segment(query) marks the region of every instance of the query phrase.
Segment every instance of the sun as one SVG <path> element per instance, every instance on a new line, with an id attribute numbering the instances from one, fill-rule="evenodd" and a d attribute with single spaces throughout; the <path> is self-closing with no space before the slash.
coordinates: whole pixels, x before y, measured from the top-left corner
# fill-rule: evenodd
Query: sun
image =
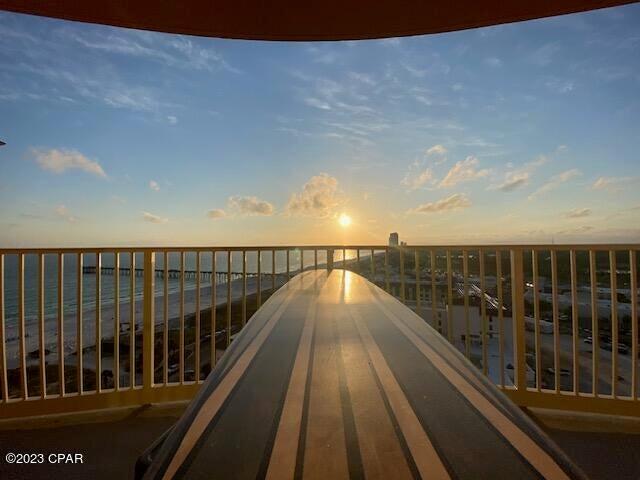
<path id="1" fill-rule="evenodd" d="M 345 213 L 341 213 L 338 219 L 338 223 L 344 228 L 348 227 L 351 225 L 352 221 L 351 217 Z"/>

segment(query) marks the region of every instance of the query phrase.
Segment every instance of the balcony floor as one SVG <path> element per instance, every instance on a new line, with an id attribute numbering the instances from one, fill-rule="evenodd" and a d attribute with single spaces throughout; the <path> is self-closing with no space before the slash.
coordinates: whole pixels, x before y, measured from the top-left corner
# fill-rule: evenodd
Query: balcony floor
<path id="1" fill-rule="evenodd" d="M 19 453 L 83 453 L 83 465 L 9 465 L 0 457 L 0 478 L 8 480 L 50 478 L 63 478 L 70 480 L 90 478 L 99 479 L 132 479 L 136 458 L 159 436 L 176 421 L 184 407 L 180 406 L 174 408 L 142 409 L 119 415 L 118 419 L 108 418 L 99 423 L 85 423 L 70 425 L 41 425 L 36 428 L 10 429 L 0 429 L 0 441 L 2 457 L 8 452 Z M 610 479 L 623 480 L 640 478 L 640 433 L 579 432 L 545 427 L 546 431 L 585 472 L 591 479 Z"/>

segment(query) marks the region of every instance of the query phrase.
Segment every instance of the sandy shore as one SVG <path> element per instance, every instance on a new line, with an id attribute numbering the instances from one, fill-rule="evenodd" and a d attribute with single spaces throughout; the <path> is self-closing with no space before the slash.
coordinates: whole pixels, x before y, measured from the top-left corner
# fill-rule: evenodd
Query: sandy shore
<path id="1" fill-rule="evenodd" d="M 77 314 L 75 310 L 65 313 L 63 330 L 65 359 L 71 355 L 75 357 L 77 341 Z M 45 349 L 47 362 L 58 362 L 58 327 L 56 317 L 45 320 Z M 96 315 L 96 308 L 83 310 L 82 332 L 84 351 L 95 349 Z M 115 330 L 116 304 L 104 305 L 100 310 L 101 337 L 104 341 L 113 339 Z M 39 361 L 39 337 L 37 325 L 31 325 L 26 332 L 25 344 L 27 355 L 27 365 L 37 365 Z M 180 291 L 168 294 L 168 315 L 170 328 L 176 328 L 179 322 L 180 310 Z M 7 369 L 16 368 L 19 364 L 19 343 L 17 338 L 6 340 Z M 131 309 L 131 302 L 121 300 L 119 307 L 120 315 L 120 333 L 128 337 Z M 189 317 L 196 312 L 197 288 L 192 288 L 184 291 L 184 317 Z M 164 295 L 155 296 L 155 317 L 156 331 L 162 331 L 164 324 Z M 200 288 L 200 310 L 210 309 L 212 300 L 211 286 L 207 285 Z M 243 288 L 241 279 L 231 282 L 231 295 L 232 305 L 242 299 Z M 216 307 L 226 305 L 228 284 L 224 283 L 216 286 Z M 135 302 L 135 311 L 134 315 L 137 333 L 141 330 L 143 318 L 143 301 L 139 297 Z M 248 277 L 246 292 L 248 296 L 257 294 L 257 277 Z M 271 274 L 261 276 L 261 285 L 263 292 L 271 289 Z M 277 289 L 286 282 L 286 275 L 279 274 L 275 277 Z"/>

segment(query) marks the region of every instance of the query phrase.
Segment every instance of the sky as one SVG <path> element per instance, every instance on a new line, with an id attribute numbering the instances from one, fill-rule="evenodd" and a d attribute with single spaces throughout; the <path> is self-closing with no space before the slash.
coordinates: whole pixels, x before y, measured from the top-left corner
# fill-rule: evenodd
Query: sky
<path id="1" fill-rule="evenodd" d="M 379 40 L 338 42 L 267 42 L 212 39 L 107 27 L 0 12 L 0 139 L 8 144 L 0 149 L 0 247 L 68 246 L 385 244 L 392 230 L 410 244 L 639 242 L 640 234 L 640 4 L 592 12 L 451 33 Z"/>

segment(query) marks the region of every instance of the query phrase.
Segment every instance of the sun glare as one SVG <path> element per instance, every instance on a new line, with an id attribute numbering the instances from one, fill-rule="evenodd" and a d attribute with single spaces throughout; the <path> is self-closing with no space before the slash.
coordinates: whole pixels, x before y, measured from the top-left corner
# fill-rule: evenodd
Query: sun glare
<path id="1" fill-rule="evenodd" d="M 341 226 L 346 228 L 347 227 L 351 225 L 352 221 L 351 217 L 345 213 L 343 213 L 338 217 L 338 222 Z"/>

